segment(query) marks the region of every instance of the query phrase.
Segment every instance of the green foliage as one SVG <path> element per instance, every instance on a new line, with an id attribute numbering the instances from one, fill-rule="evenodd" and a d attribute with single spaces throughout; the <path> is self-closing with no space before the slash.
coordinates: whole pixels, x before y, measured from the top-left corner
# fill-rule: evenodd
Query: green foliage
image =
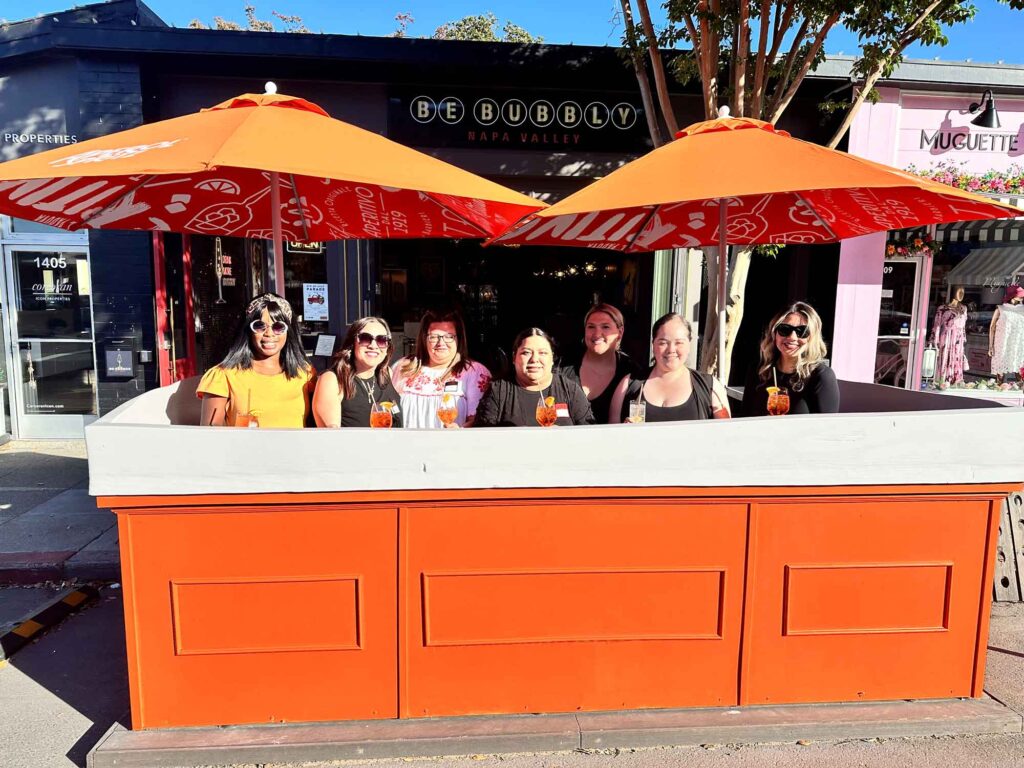
<path id="1" fill-rule="evenodd" d="M 497 30 L 498 19 L 494 13 L 488 11 L 484 14 L 467 16 L 460 19 L 443 24 L 435 30 L 432 36 L 434 39 L 521 43 L 542 43 L 544 38 L 532 36 L 527 30 L 507 20 L 502 28 L 500 37 Z"/>
<path id="2" fill-rule="evenodd" d="M 213 17 L 212 27 L 197 19 L 191 20 L 187 26 L 191 29 L 210 29 L 232 31 L 249 31 L 272 32 L 278 31 L 272 21 L 264 20 L 257 17 L 255 6 L 246 4 L 243 9 L 246 17 L 246 25 L 218 16 Z M 272 16 L 277 18 L 283 25 L 282 31 L 292 33 L 311 33 L 309 29 L 304 25 L 303 20 L 300 16 L 283 14 L 276 11 L 271 11 Z"/>
<path id="3" fill-rule="evenodd" d="M 825 46 L 821 43 L 834 28 L 841 26 L 856 35 L 860 50 L 851 72 L 858 80 L 888 78 L 903 59 L 903 53 L 909 45 L 943 46 L 949 42 L 945 31 L 972 20 L 977 10 L 969 0 L 774 0 L 768 4 L 769 16 L 761 20 L 762 0 L 723 0 L 714 4 L 701 0 L 662 0 L 668 22 L 657 34 L 657 46 L 690 49 L 687 55 L 674 58 L 670 68 L 671 75 L 684 84 L 701 78 L 697 61 L 699 52 L 717 62 L 715 98 L 722 102 L 733 95 L 728 91 L 736 81 L 732 68 L 746 59 L 744 114 L 765 119 L 776 117 L 788 104 L 787 94 L 824 61 Z M 765 76 L 763 83 L 754 82 L 761 25 L 768 25 L 767 49 L 776 53 L 763 61 Z M 850 106 L 850 101 L 833 100 L 822 105 L 822 111 L 832 114 Z M 633 31 L 636 41 L 634 49 L 644 50 L 651 43 L 637 24 Z M 1024 0 L 999 0 L 1014 9 L 1024 9 Z M 751 100 L 760 85 L 762 100 L 751 112 Z M 865 100 L 874 101 L 878 97 L 870 87 Z M 746 50 L 736 51 L 736 44 L 746 39 Z"/>

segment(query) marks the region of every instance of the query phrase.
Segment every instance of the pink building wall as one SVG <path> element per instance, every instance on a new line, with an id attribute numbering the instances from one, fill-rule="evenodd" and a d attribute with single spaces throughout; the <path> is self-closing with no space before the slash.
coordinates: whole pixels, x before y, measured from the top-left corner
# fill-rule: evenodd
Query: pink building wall
<path id="1" fill-rule="evenodd" d="M 1024 165 L 1024 100 L 995 95 L 1001 128 L 987 129 L 970 124 L 976 115 L 967 112 L 971 103 L 980 100 L 980 94 L 928 94 L 902 93 L 898 88 L 879 88 L 880 100 L 877 104 L 864 103 L 852 125 L 849 140 L 849 153 L 899 168 L 915 165 L 920 171 L 950 160 L 967 172 L 1005 171 L 1012 165 Z M 830 360 L 837 376 L 847 380 L 869 382 L 873 380 L 885 244 L 888 235 L 884 232 L 844 241 L 841 246 L 834 333 Z M 921 307 L 923 317 L 933 308 Z"/>
<path id="2" fill-rule="evenodd" d="M 881 284 L 887 235 L 883 232 L 844 241 L 841 245 L 831 364 L 838 378 L 871 383 L 874 379 L 874 366 L 881 297 Z M 864 103 L 850 128 L 849 153 L 892 166 L 895 159 L 895 138 L 899 129 L 900 101 L 898 89 L 879 88 L 880 99 L 877 104 Z"/>

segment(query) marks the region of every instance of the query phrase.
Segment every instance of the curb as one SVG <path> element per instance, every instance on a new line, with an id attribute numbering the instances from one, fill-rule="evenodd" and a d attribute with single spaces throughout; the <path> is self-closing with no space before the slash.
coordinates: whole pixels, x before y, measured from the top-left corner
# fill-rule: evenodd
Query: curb
<path id="1" fill-rule="evenodd" d="M 10 658 L 15 652 L 31 641 L 45 630 L 59 623 L 72 614 L 99 597 L 98 589 L 88 585 L 78 587 L 67 589 L 52 598 L 46 606 L 27 617 L 17 622 L 10 628 L 0 628 L 0 661 Z"/>
<path id="2" fill-rule="evenodd" d="M 517 753 L 541 753 L 714 744 L 760 744 L 809 740 L 830 742 L 856 738 L 926 737 L 942 735 L 1021 734 L 1022 716 L 990 698 L 857 703 L 706 708 L 683 710 L 646 710 L 540 715 L 511 715 L 159 729 L 129 731 L 116 722 L 87 755 L 87 768 L 170 768 L 174 766 L 303 763 L 345 760 L 400 759 Z"/>

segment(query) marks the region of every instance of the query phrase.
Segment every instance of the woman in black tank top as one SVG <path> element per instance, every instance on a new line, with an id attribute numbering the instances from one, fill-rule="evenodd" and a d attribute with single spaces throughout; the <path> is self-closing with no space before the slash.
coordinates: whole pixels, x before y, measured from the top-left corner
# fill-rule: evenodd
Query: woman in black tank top
<path id="1" fill-rule="evenodd" d="M 625 378 L 618 386 L 612 400 L 612 415 L 615 422 L 629 421 L 629 406 L 632 401 L 645 403 L 645 421 L 652 422 L 726 418 L 730 416 L 727 396 L 722 386 L 709 375 L 693 371 L 686 367 L 686 360 L 689 355 L 692 331 L 688 322 L 678 314 L 672 313 L 659 319 L 653 327 L 654 365 L 646 379 Z"/>
<path id="2" fill-rule="evenodd" d="M 610 404 L 616 388 L 622 379 L 628 375 L 637 376 L 638 368 L 630 357 L 620 349 L 624 328 L 624 320 L 621 312 L 611 304 L 601 303 L 591 307 L 584 318 L 584 354 L 573 366 L 564 368 L 563 372 L 568 376 L 576 379 L 583 389 L 590 403 L 595 421 L 600 424 L 609 423 Z"/>

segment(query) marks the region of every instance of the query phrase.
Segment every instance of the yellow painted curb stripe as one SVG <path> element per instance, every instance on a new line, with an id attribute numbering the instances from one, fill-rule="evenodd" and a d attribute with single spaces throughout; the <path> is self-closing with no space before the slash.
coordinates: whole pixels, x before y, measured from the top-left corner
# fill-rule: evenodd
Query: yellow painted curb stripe
<path id="1" fill-rule="evenodd" d="M 77 606 L 87 599 L 88 595 L 80 591 L 75 591 L 64 597 L 62 602 L 72 607 Z"/>
<path id="2" fill-rule="evenodd" d="M 25 638 L 31 637 L 45 626 L 33 620 L 27 620 L 12 630 L 12 634 Z"/>

